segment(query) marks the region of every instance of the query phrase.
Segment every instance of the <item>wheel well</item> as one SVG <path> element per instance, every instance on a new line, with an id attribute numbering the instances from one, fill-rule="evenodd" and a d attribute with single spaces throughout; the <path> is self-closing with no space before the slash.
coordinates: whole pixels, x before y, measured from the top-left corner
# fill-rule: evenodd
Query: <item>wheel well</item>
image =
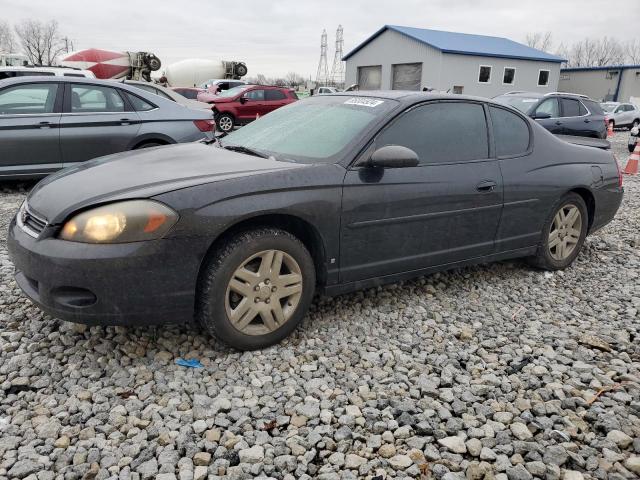
<path id="1" fill-rule="evenodd" d="M 216 238 L 209 248 L 200 268 L 201 271 L 208 257 L 224 242 L 229 238 L 241 232 L 263 227 L 272 227 L 279 228 L 288 232 L 297 237 L 305 246 L 311 255 L 313 259 L 316 271 L 316 280 L 318 285 L 324 285 L 326 281 L 325 258 L 324 244 L 321 237 L 316 228 L 309 223 L 296 216 L 284 214 L 271 214 L 248 218 L 231 226 Z"/>
<path id="2" fill-rule="evenodd" d="M 168 143 L 167 141 L 160 139 L 146 139 L 136 144 L 132 149 L 133 150 L 137 149 L 147 144 L 148 144 L 152 143 L 162 145 L 167 145 Z"/>
<path id="3" fill-rule="evenodd" d="M 588 189 L 584 188 L 577 188 L 572 190 L 572 192 L 576 193 L 582 197 L 587 207 L 588 215 L 588 230 L 590 230 L 593 223 L 595 212 L 595 200 L 593 195 Z"/>

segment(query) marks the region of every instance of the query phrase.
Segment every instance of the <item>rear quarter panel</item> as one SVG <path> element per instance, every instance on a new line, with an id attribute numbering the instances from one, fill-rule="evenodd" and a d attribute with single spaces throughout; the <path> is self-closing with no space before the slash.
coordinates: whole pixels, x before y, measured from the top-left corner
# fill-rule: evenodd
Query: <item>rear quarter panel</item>
<path id="1" fill-rule="evenodd" d="M 611 152 L 584 146 L 572 145 L 557 138 L 538 125 L 533 124 L 534 145 L 533 152 L 526 156 L 499 160 L 504 182 L 504 204 L 496 245 L 497 251 L 505 251 L 533 246 L 540 242 L 542 227 L 557 201 L 569 191 L 576 190 L 588 191 L 593 195 L 595 206 L 592 230 L 608 222 L 616 212 L 622 197 L 622 191 L 618 185 L 618 171 Z"/>

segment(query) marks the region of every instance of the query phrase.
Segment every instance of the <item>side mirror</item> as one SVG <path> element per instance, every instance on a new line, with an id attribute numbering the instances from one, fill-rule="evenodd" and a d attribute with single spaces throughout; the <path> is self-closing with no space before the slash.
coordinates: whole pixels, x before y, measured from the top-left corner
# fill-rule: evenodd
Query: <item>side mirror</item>
<path id="1" fill-rule="evenodd" d="M 416 152 L 408 148 L 397 145 L 387 145 L 376 150 L 372 155 L 369 160 L 364 162 L 364 165 L 370 167 L 393 168 L 416 167 L 419 163 L 419 158 Z"/>
<path id="2" fill-rule="evenodd" d="M 551 118 L 551 114 L 547 112 L 536 112 L 538 113 L 534 113 L 530 116 L 534 119 L 547 119 Z"/>

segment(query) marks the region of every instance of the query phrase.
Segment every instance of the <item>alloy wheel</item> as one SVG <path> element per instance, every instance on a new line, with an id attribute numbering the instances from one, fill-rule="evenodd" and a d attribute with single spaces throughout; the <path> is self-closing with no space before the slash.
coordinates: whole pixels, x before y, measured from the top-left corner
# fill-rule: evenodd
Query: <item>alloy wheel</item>
<path id="1" fill-rule="evenodd" d="M 219 126 L 222 131 L 226 132 L 230 131 L 233 127 L 233 123 L 231 119 L 230 118 L 225 116 L 225 117 L 220 118 L 219 122 Z"/>
<path id="2" fill-rule="evenodd" d="M 569 257 L 575 249 L 580 239 L 582 228 L 582 216 L 578 206 L 571 204 L 567 204 L 559 209 L 554 218 L 551 227 L 548 240 L 548 248 L 551 256 L 554 260 L 561 261 Z"/>
<path id="3" fill-rule="evenodd" d="M 247 335 L 265 335 L 278 329 L 291 319 L 300 301 L 303 289 L 302 275 L 300 266 L 292 256 L 280 250 L 266 250 L 257 253 L 246 259 L 234 272 L 228 284 L 225 299 L 226 314 L 231 324 L 238 330 Z"/>

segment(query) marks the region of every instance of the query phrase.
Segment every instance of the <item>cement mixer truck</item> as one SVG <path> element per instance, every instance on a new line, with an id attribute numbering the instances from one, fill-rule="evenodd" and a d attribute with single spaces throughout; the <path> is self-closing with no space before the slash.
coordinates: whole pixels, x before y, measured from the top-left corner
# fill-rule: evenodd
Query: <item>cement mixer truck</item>
<path id="1" fill-rule="evenodd" d="M 161 66 L 161 61 L 155 54 L 148 52 L 119 52 L 96 49 L 88 49 L 69 54 L 60 61 L 63 66 L 91 70 L 98 78 L 105 79 L 122 78 L 151 81 L 151 72 L 158 71 Z M 247 66 L 242 62 L 232 61 L 197 59 L 187 59 L 172 64 L 165 68 L 164 76 L 171 87 L 192 87 L 212 78 L 221 78 L 238 79 L 247 74 Z"/>
<path id="2" fill-rule="evenodd" d="M 212 78 L 219 79 L 239 79 L 247 74 L 247 68 L 244 62 L 198 59 L 186 59 L 167 66 L 164 72 L 164 76 L 167 80 L 168 84 L 173 87 L 195 87 Z"/>

